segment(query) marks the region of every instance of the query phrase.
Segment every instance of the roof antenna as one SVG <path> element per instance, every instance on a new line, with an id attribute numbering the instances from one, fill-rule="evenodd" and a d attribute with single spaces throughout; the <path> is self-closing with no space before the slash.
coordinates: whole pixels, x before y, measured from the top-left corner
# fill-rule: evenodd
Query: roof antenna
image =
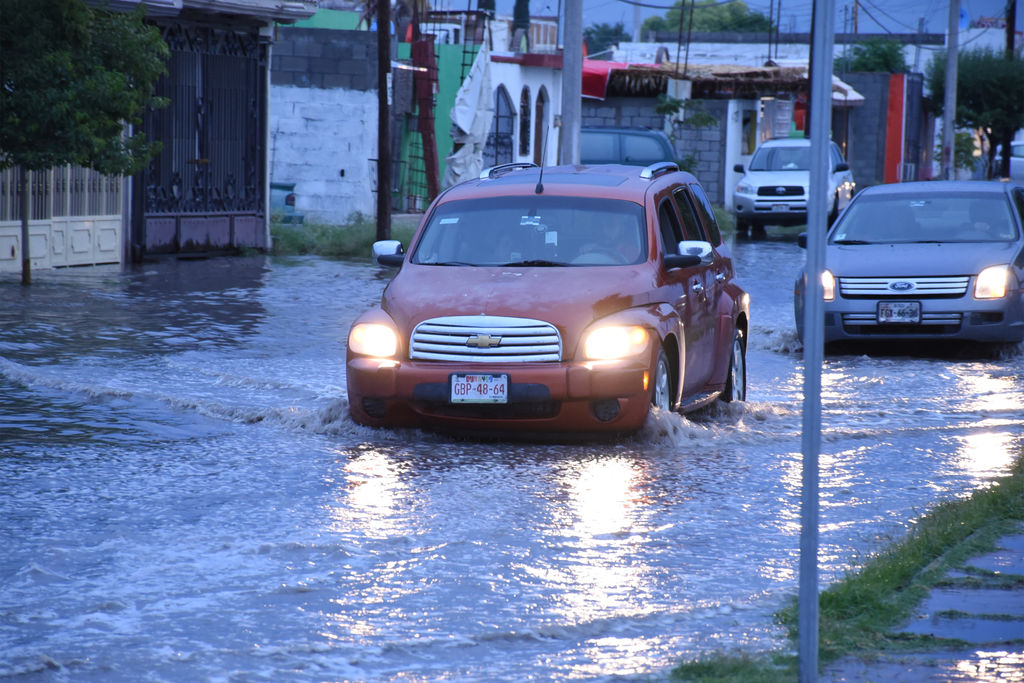
<path id="1" fill-rule="evenodd" d="M 543 174 L 546 158 L 546 147 L 549 135 L 549 131 L 547 127 L 545 127 L 542 146 L 542 153 L 540 161 L 540 171 L 537 186 L 536 184 L 535 193 L 539 195 L 543 193 L 543 183 L 542 185 Z"/>

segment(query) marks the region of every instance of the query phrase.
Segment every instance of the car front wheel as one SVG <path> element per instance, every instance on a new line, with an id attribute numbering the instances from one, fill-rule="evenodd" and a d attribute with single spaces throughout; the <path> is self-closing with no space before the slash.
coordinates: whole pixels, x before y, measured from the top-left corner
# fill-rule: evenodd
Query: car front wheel
<path id="1" fill-rule="evenodd" d="M 666 355 L 663 348 L 659 352 L 655 367 L 651 399 L 651 404 L 663 411 L 672 411 L 672 406 L 673 384 L 671 374 L 671 369 Z"/>
<path id="2" fill-rule="evenodd" d="M 743 331 L 737 327 L 735 331 L 730 354 L 730 360 L 725 387 L 720 397 L 723 402 L 746 401 L 746 375 L 745 342 Z"/>

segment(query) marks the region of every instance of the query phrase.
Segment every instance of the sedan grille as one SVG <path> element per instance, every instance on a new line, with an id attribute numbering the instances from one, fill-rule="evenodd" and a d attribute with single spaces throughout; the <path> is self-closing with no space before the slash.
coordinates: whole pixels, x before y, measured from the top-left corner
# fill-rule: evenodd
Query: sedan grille
<path id="1" fill-rule="evenodd" d="M 909 298 L 954 298 L 963 296 L 967 291 L 970 277 L 966 276 L 953 276 L 949 277 L 915 277 L 903 278 L 883 277 L 879 278 L 867 277 L 839 277 L 841 295 L 847 298 L 873 298 L 886 297 Z"/>
<path id="2" fill-rule="evenodd" d="M 477 316 L 455 316 L 436 318 L 422 322 L 413 331 L 410 347 L 410 358 L 422 360 L 494 363 L 521 362 L 558 362 L 561 358 L 561 339 L 557 329 L 543 321 L 519 318 L 481 315 Z"/>

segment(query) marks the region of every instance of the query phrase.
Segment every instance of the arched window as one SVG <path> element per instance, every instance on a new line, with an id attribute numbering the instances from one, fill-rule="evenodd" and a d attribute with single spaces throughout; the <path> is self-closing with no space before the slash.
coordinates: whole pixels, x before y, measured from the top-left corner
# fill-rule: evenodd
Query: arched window
<path id="1" fill-rule="evenodd" d="M 524 86 L 521 93 L 520 104 L 519 148 L 519 155 L 524 156 L 529 155 L 530 151 L 531 125 L 530 127 L 531 115 L 530 91 L 528 86 Z"/>
<path id="2" fill-rule="evenodd" d="M 510 96 L 504 86 L 499 85 L 495 93 L 495 114 L 483 154 L 484 168 L 513 161 L 513 135 L 515 119 L 515 114 Z"/>
<path id="3" fill-rule="evenodd" d="M 536 99 L 535 106 L 534 129 L 534 150 L 533 159 L 535 164 L 544 165 L 546 162 L 545 156 L 546 152 L 545 136 L 549 135 L 547 128 L 546 113 L 548 97 L 545 87 L 541 86 Z M 547 144 L 552 144 L 549 140 Z"/>

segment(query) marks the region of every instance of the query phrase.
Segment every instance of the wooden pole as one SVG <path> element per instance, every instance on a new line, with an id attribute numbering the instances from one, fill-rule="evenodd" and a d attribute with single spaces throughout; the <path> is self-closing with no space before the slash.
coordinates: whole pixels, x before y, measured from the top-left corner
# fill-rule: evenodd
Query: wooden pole
<path id="1" fill-rule="evenodd" d="M 31 276 L 29 223 L 31 216 L 31 172 L 22 166 L 19 173 L 21 188 L 21 252 L 22 260 L 21 285 L 31 285 Z"/>

